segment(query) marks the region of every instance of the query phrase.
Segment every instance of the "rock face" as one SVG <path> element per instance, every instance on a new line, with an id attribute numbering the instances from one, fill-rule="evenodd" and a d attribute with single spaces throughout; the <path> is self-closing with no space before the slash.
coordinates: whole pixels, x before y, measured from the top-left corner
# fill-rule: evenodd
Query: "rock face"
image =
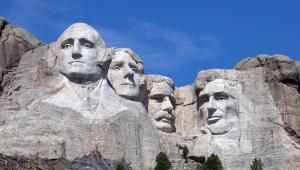
<path id="1" fill-rule="evenodd" d="M 3 88 L 6 84 L 9 84 L 9 80 L 11 79 L 12 75 L 4 76 L 3 74 L 7 73 L 8 71 L 9 73 L 12 68 L 12 67 L 17 66 L 18 62 L 23 54 L 28 51 L 42 44 L 40 41 L 35 38 L 32 34 L 21 28 L 15 26 L 9 23 L 5 18 L 1 17 L 0 18 L 0 84 L 1 82 L 0 91 L 0 95 Z M 2 83 L 3 76 L 4 78 L 3 82 Z"/>
<path id="2" fill-rule="evenodd" d="M 276 105 L 272 93 L 269 89 L 268 85 L 265 81 L 266 71 L 261 67 L 242 71 L 230 70 L 212 70 L 200 72 L 196 80 L 197 88 L 199 88 L 199 114 L 201 114 L 206 122 L 202 128 L 205 133 L 196 144 L 193 151 L 201 155 L 213 152 L 219 154 L 226 169 L 247 169 L 250 165 L 251 161 L 256 157 L 261 157 L 264 163 L 264 167 L 268 169 L 293 169 L 293 167 L 299 167 L 299 161 L 294 161 L 299 159 L 299 145 L 291 139 L 290 135 L 284 130 L 284 123 L 281 118 L 280 110 Z M 210 137 L 209 143 L 205 143 L 200 140 L 207 138 Z M 197 147 L 202 144 L 206 148 Z"/>
<path id="3" fill-rule="evenodd" d="M 171 78 L 159 75 L 145 75 L 143 62 L 135 52 L 128 48 L 107 48 L 101 36 L 95 29 L 85 23 L 77 23 L 72 25 L 53 43 L 35 48 L 23 54 L 17 67 L 7 66 L 7 55 L 0 63 L 5 68 L 11 67 L 10 73 L 4 76 L 5 81 L 9 79 L 0 97 L 0 168 L 8 169 L 115 169 L 120 165 L 125 169 L 143 170 L 154 169 L 156 155 L 162 151 L 167 154 L 174 169 L 197 169 L 197 163 L 184 160 L 182 146 L 187 146 L 190 155 L 208 157 L 212 152 L 219 156 L 225 169 L 248 169 L 255 157 L 260 157 L 263 163 L 264 169 L 296 169 L 300 167 L 299 124 L 299 73 L 300 63 L 285 56 L 279 55 L 270 56 L 260 55 L 255 58 L 248 58 L 242 61 L 233 70 L 207 70 L 199 72 L 193 84 L 182 87 L 175 87 Z M 1 27 L 9 28 L 3 19 Z"/>
<path id="4" fill-rule="evenodd" d="M 1 35 L 0 40 L 1 44 L 0 49 L 1 58 L 0 63 L 2 67 L 10 67 L 14 64 L 19 61 L 22 55 L 29 50 L 32 49 L 37 46 L 43 44 L 38 40 L 33 36 L 33 35 L 22 28 L 20 28 L 10 24 L 5 18 L 1 17 L 0 20 L 0 29 L 1 27 L 0 34 Z"/>
<path id="5" fill-rule="evenodd" d="M 276 106 L 279 108 L 281 117 L 283 121 L 285 128 L 292 137 L 299 143 L 300 131 L 300 97 L 299 90 L 300 92 L 299 68 L 299 64 L 288 57 L 283 55 L 263 56 L 261 55 L 254 58 L 247 59 L 240 62 L 235 68 L 238 70 L 247 70 L 253 68 L 263 68 L 266 74 L 265 74 L 264 78 L 267 83 L 270 90 L 274 99 Z M 256 62 L 260 60 L 262 62 Z"/>

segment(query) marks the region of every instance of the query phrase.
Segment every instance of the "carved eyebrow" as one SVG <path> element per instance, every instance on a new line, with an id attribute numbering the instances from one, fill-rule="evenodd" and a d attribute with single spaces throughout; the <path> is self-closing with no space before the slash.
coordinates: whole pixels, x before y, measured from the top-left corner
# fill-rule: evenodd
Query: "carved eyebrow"
<path id="1" fill-rule="evenodd" d="M 80 38 L 82 39 L 79 39 L 80 44 L 82 45 L 86 43 L 90 44 L 92 49 L 95 45 L 95 43 L 85 38 Z"/>
<path id="2" fill-rule="evenodd" d="M 225 99 L 229 98 L 229 95 L 225 92 L 218 92 L 214 93 L 214 96 L 215 98 L 221 96 L 227 98 Z"/>
<path id="3" fill-rule="evenodd" d="M 160 94 L 153 94 L 152 96 L 150 92 L 149 97 L 150 99 L 161 98 L 162 98 L 166 95 Z"/>
<path id="4" fill-rule="evenodd" d="M 65 40 L 61 43 L 61 48 L 63 48 L 65 44 L 72 44 L 73 46 L 74 40 L 75 39 L 69 38 Z"/>
<path id="5" fill-rule="evenodd" d="M 138 65 L 134 63 L 130 63 L 128 65 L 131 67 L 135 67 L 133 68 L 138 69 Z"/>
<path id="6" fill-rule="evenodd" d="M 110 67 L 116 66 L 117 65 L 121 65 L 119 66 L 123 65 L 124 62 L 122 61 L 114 61 L 116 62 L 111 62 Z"/>
<path id="7" fill-rule="evenodd" d="M 199 94 L 199 98 L 209 98 L 209 94 Z"/>

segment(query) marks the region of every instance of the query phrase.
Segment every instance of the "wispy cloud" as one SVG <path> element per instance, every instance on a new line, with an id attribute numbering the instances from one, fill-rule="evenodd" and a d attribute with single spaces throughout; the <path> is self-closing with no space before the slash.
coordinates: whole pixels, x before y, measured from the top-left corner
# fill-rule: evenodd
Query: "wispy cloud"
<path id="1" fill-rule="evenodd" d="M 26 26 L 29 30 L 35 30 L 38 26 L 43 27 L 46 29 L 55 30 L 65 28 L 66 24 L 68 24 L 64 18 L 64 14 L 75 10 L 81 6 L 77 1 L 72 0 L 56 1 L 48 1 L 26 0 L 27 1 L 20 0 L 11 0 L 12 8 L 7 10 L 7 15 L 12 22 L 15 23 Z"/>
<path id="2" fill-rule="evenodd" d="M 152 72 L 154 69 L 156 73 L 165 72 L 178 71 L 182 66 L 186 66 L 192 63 L 198 63 L 208 61 L 215 58 L 219 55 L 221 47 L 220 41 L 217 39 L 219 38 L 212 33 L 201 33 L 193 34 L 174 28 L 170 28 L 154 23 L 141 22 L 133 19 L 130 26 L 126 25 L 119 28 L 110 28 L 101 26 L 101 23 L 93 22 L 99 24 L 98 28 L 96 28 L 102 35 L 108 47 L 128 47 L 133 49 L 144 61 L 146 71 Z M 76 21 L 75 12 L 83 12 L 87 9 L 83 9 L 81 1 L 70 0 L 58 1 L 48 1 L 26 0 L 26 2 L 22 0 L 12 0 L 12 8 L 7 10 L 7 16 L 9 16 L 11 21 L 19 26 L 24 27 L 34 34 L 49 40 L 50 41 L 54 41 L 65 28 Z M 83 17 L 88 19 L 92 13 L 90 13 Z"/>
<path id="3" fill-rule="evenodd" d="M 108 46 L 125 47 L 131 48 L 139 54 L 144 61 L 146 68 L 148 67 L 151 70 L 169 70 L 169 71 L 178 69 L 180 65 L 190 64 L 189 63 L 205 61 L 217 57 L 220 51 L 220 42 L 216 36 L 211 33 L 206 33 L 195 35 L 174 29 L 166 28 L 153 23 L 137 23 L 134 24 L 126 30 L 122 31 L 118 31 L 111 29 L 100 27 L 98 29 L 106 41 Z"/>

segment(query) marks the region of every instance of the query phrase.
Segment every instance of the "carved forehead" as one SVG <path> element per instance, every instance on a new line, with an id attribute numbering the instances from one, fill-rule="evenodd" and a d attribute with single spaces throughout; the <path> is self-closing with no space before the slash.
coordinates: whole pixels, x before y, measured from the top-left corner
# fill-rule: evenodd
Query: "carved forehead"
<path id="1" fill-rule="evenodd" d="M 123 51 L 117 51 L 113 57 L 112 58 L 112 62 L 119 61 L 128 61 L 136 63 L 134 59 L 130 56 L 131 55 Z"/>
<path id="2" fill-rule="evenodd" d="M 113 54 L 112 58 L 117 57 L 119 55 L 124 55 L 124 53 L 126 53 L 137 63 L 139 63 L 143 65 L 143 63 L 139 56 L 129 48 L 114 48 L 113 50 Z"/>
<path id="3" fill-rule="evenodd" d="M 231 86 L 228 81 L 221 79 L 217 79 L 212 81 L 208 83 L 207 83 L 203 90 L 200 92 L 200 96 L 202 94 L 206 94 L 219 92 L 223 92 L 230 93 L 233 89 L 234 87 Z"/>
<path id="4" fill-rule="evenodd" d="M 85 38 L 91 40 L 101 47 L 104 48 L 105 48 L 105 44 L 102 38 L 98 32 L 92 27 L 84 23 L 75 23 L 68 27 L 62 34 L 57 41 L 57 43 L 60 43 L 65 40 L 69 38 Z"/>
<path id="5" fill-rule="evenodd" d="M 162 84 L 160 83 L 164 82 L 164 86 L 167 86 L 174 91 L 174 84 L 172 80 L 173 79 L 169 79 L 171 78 L 165 76 L 159 75 L 149 74 L 151 75 L 146 75 L 146 77 L 147 91 L 151 92 L 149 91 L 151 91 L 155 84 Z"/>
<path id="6" fill-rule="evenodd" d="M 169 96 L 169 95 L 173 94 L 174 91 L 172 87 L 168 86 L 170 85 L 168 84 L 164 81 L 163 82 L 155 83 L 154 83 L 150 93 L 150 96 L 158 95 L 162 95 Z"/>
<path id="7" fill-rule="evenodd" d="M 144 73 L 144 68 L 143 63 L 139 56 L 129 48 L 112 48 L 111 50 L 112 54 L 112 58 L 113 62 L 117 60 L 114 58 L 119 58 L 119 55 L 124 55 L 128 56 L 137 64 L 138 68 L 138 72 L 142 74 Z"/>

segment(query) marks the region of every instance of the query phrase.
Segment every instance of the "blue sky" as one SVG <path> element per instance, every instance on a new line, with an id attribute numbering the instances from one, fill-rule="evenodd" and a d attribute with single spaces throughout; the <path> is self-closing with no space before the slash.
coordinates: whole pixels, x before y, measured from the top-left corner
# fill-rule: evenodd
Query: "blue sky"
<path id="1" fill-rule="evenodd" d="M 8 0 L 1 2 L 0 15 L 6 18 L 12 23 L 28 30 L 44 43 L 54 42 L 62 32 L 71 24 L 77 22 L 84 22 L 92 26 L 100 32 L 109 47 L 130 47 L 144 60 L 146 74 L 159 74 L 171 77 L 177 86 L 180 86 L 193 83 L 197 72 L 201 70 L 217 68 L 226 69 L 231 69 L 243 58 L 255 56 L 259 54 L 285 54 L 295 60 L 300 60 L 300 0 L 194 0 L 118 0 L 87 0 L 81 1 L 77 0 L 53 0 L 49 1 L 33 0 Z"/>

